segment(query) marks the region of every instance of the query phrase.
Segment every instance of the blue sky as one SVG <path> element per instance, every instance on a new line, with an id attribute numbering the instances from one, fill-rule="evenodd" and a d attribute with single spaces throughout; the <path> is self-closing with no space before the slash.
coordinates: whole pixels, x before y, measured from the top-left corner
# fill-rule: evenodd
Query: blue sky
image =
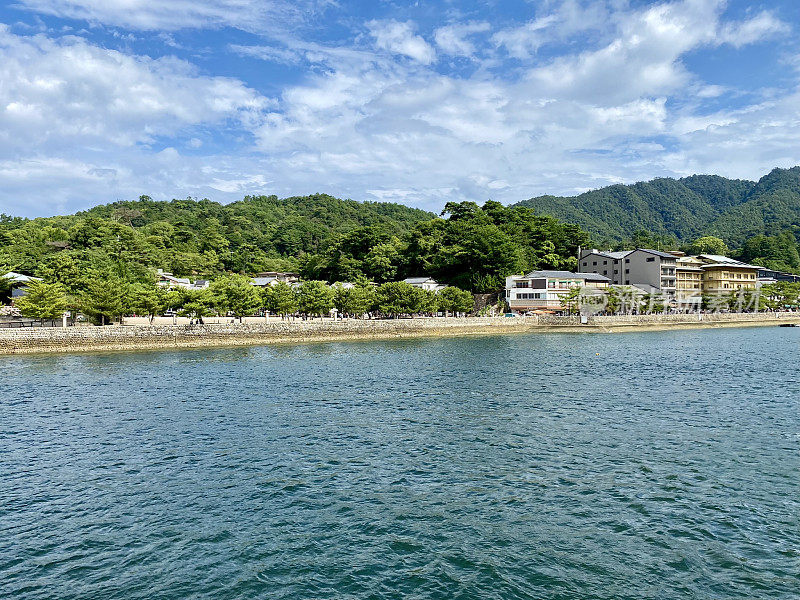
<path id="1" fill-rule="evenodd" d="M 360 200 L 387 200 L 438 211 L 449 200 L 513 202 L 543 193 L 572 194 L 613 183 L 703 173 L 755 179 L 774 168 L 800 164 L 800 8 L 795 0 L 674 0 L 660 3 L 637 0 L 352 1 L 340 0 L 12 0 L 0 7 L 0 212 L 26 216 L 59 214 L 145 194 L 158 199 L 205 197 L 226 203 L 249 194 L 302 195 L 319 191 Z"/>

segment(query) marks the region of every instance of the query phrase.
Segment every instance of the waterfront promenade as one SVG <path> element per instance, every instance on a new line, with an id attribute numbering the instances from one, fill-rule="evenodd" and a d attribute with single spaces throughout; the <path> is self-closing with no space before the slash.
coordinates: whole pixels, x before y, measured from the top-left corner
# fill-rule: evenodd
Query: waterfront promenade
<path id="1" fill-rule="evenodd" d="M 411 319 L 347 320 L 320 319 L 308 320 L 252 319 L 243 323 L 233 322 L 207 323 L 203 325 L 129 324 L 124 326 L 14 329 L 0 330 L 0 354 L 61 353 L 239 346 L 310 342 L 499 334 L 562 332 L 569 333 L 606 333 L 649 330 L 768 326 L 790 323 L 800 324 L 800 313 L 796 312 L 739 314 L 723 313 L 705 314 L 590 316 L 584 324 L 579 317 L 534 316 L 530 317 L 415 318 Z"/>

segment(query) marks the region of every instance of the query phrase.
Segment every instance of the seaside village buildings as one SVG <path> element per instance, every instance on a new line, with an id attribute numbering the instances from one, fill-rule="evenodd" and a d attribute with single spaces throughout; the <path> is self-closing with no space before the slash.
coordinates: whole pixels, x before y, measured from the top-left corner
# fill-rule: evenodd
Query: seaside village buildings
<path id="1" fill-rule="evenodd" d="M 543 312 L 551 312 L 560 311 L 566 308 L 564 298 L 575 288 L 582 288 L 585 293 L 599 293 L 608 288 L 611 282 L 608 277 L 592 273 L 575 273 L 564 271 L 542 270 L 519 276 L 510 276 L 506 278 L 506 298 L 512 313 Z"/>
<path id="2" fill-rule="evenodd" d="M 668 252 L 640 248 L 633 250 L 613 252 L 594 249 L 579 250 L 578 273 L 559 271 L 535 271 L 523 276 L 507 277 L 505 295 L 511 311 L 518 314 L 530 312 L 560 312 L 567 309 L 565 299 L 574 288 L 581 288 L 583 296 L 604 295 L 611 286 L 632 297 L 656 297 L 668 308 L 681 312 L 694 312 L 701 308 L 703 297 L 718 297 L 755 289 L 759 286 L 759 273 L 766 275 L 763 268 L 718 255 L 687 256 L 680 251 Z"/>

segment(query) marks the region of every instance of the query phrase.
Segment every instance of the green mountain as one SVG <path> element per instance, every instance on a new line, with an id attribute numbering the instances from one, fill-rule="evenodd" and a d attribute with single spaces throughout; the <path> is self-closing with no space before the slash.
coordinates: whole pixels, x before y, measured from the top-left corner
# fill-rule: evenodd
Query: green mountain
<path id="1" fill-rule="evenodd" d="M 629 185 L 615 185 L 591 191 L 572 197 L 543 196 L 523 201 L 516 205 L 532 208 L 540 214 L 553 216 L 578 225 L 592 233 L 598 240 L 611 242 L 629 239 L 637 232 L 645 230 L 654 234 L 672 235 L 684 242 L 705 235 L 721 237 L 732 247 L 739 247 L 749 238 L 756 235 L 773 235 L 780 231 L 791 230 L 800 240 L 800 166 L 787 169 L 775 169 L 757 182 L 729 179 L 711 175 L 696 175 L 680 179 L 661 178 Z"/>
<path id="2" fill-rule="evenodd" d="M 113 264 L 140 265 L 165 268 L 179 275 L 231 271 L 290 270 L 298 268 L 298 257 L 322 251 L 344 234 L 360 228 L 367 228 L 387 237 L 404 235 L 420 222 L 430 220 L 434 214 L 398 204 L 343 200 L 324 194 L 280 199 L 275 196 L 249 196 L 240 201 L 225 205 L 205 199 L 155 201 L 144 195 L 137 201 L 123 201 L 98 206 L 77 214 L 29 220 L 0 215 L 0 265 L 24 272 L 34 272 L 45 263 L 63 261 L 67 256 L 80 262 L 110 268 Z"/>
<path id="3" fill-rule="evenodd" d="M 489 200 L 481 207 L 471 202 L 445 204 L 446 218 L 397 204 L 352 201 L 321 195 L 280 199 L 274 196 L 245 197 L 244 201 L 223 205 L 207 200 L 176 200 L 161 203 L 145 196 L 136 201 L 98 206 L 79 214 L 29 220 L 0 215 L 0 274 L 13 271 L 39 276 L 48 282 L 61 283 L 74 297 L 89 294 L 96 280 L 119 282 L 120 286 L 152 283 L 154 269 L 163 269 L 180 277 L 217 278 L 227 271 L 251 275 L 263 271 L 297 271 L 307 280 L 354 281 L 363 276 L 379 283 L 422 274 L 475 291 L 492 292 L 502 287 L 504 276 L 537 268 L 575 268 L 577 248 L 589 244 L 589 234 L 577 227 L 523 208 L 510 208 Z"/>

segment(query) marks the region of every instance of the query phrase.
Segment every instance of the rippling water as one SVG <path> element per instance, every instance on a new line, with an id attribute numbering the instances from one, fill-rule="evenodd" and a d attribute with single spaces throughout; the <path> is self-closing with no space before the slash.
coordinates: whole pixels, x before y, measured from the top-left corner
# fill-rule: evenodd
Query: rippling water
<path id="1" fill-rule="evenodd" d="M 774 328 L 609 335 L 528 335 L 387 342 L 321 344 L 245 349 L 0 358 L 0 597 L 33 598 L 797 598 L 800 591 L 800 391 L 797 330 Z"/>

